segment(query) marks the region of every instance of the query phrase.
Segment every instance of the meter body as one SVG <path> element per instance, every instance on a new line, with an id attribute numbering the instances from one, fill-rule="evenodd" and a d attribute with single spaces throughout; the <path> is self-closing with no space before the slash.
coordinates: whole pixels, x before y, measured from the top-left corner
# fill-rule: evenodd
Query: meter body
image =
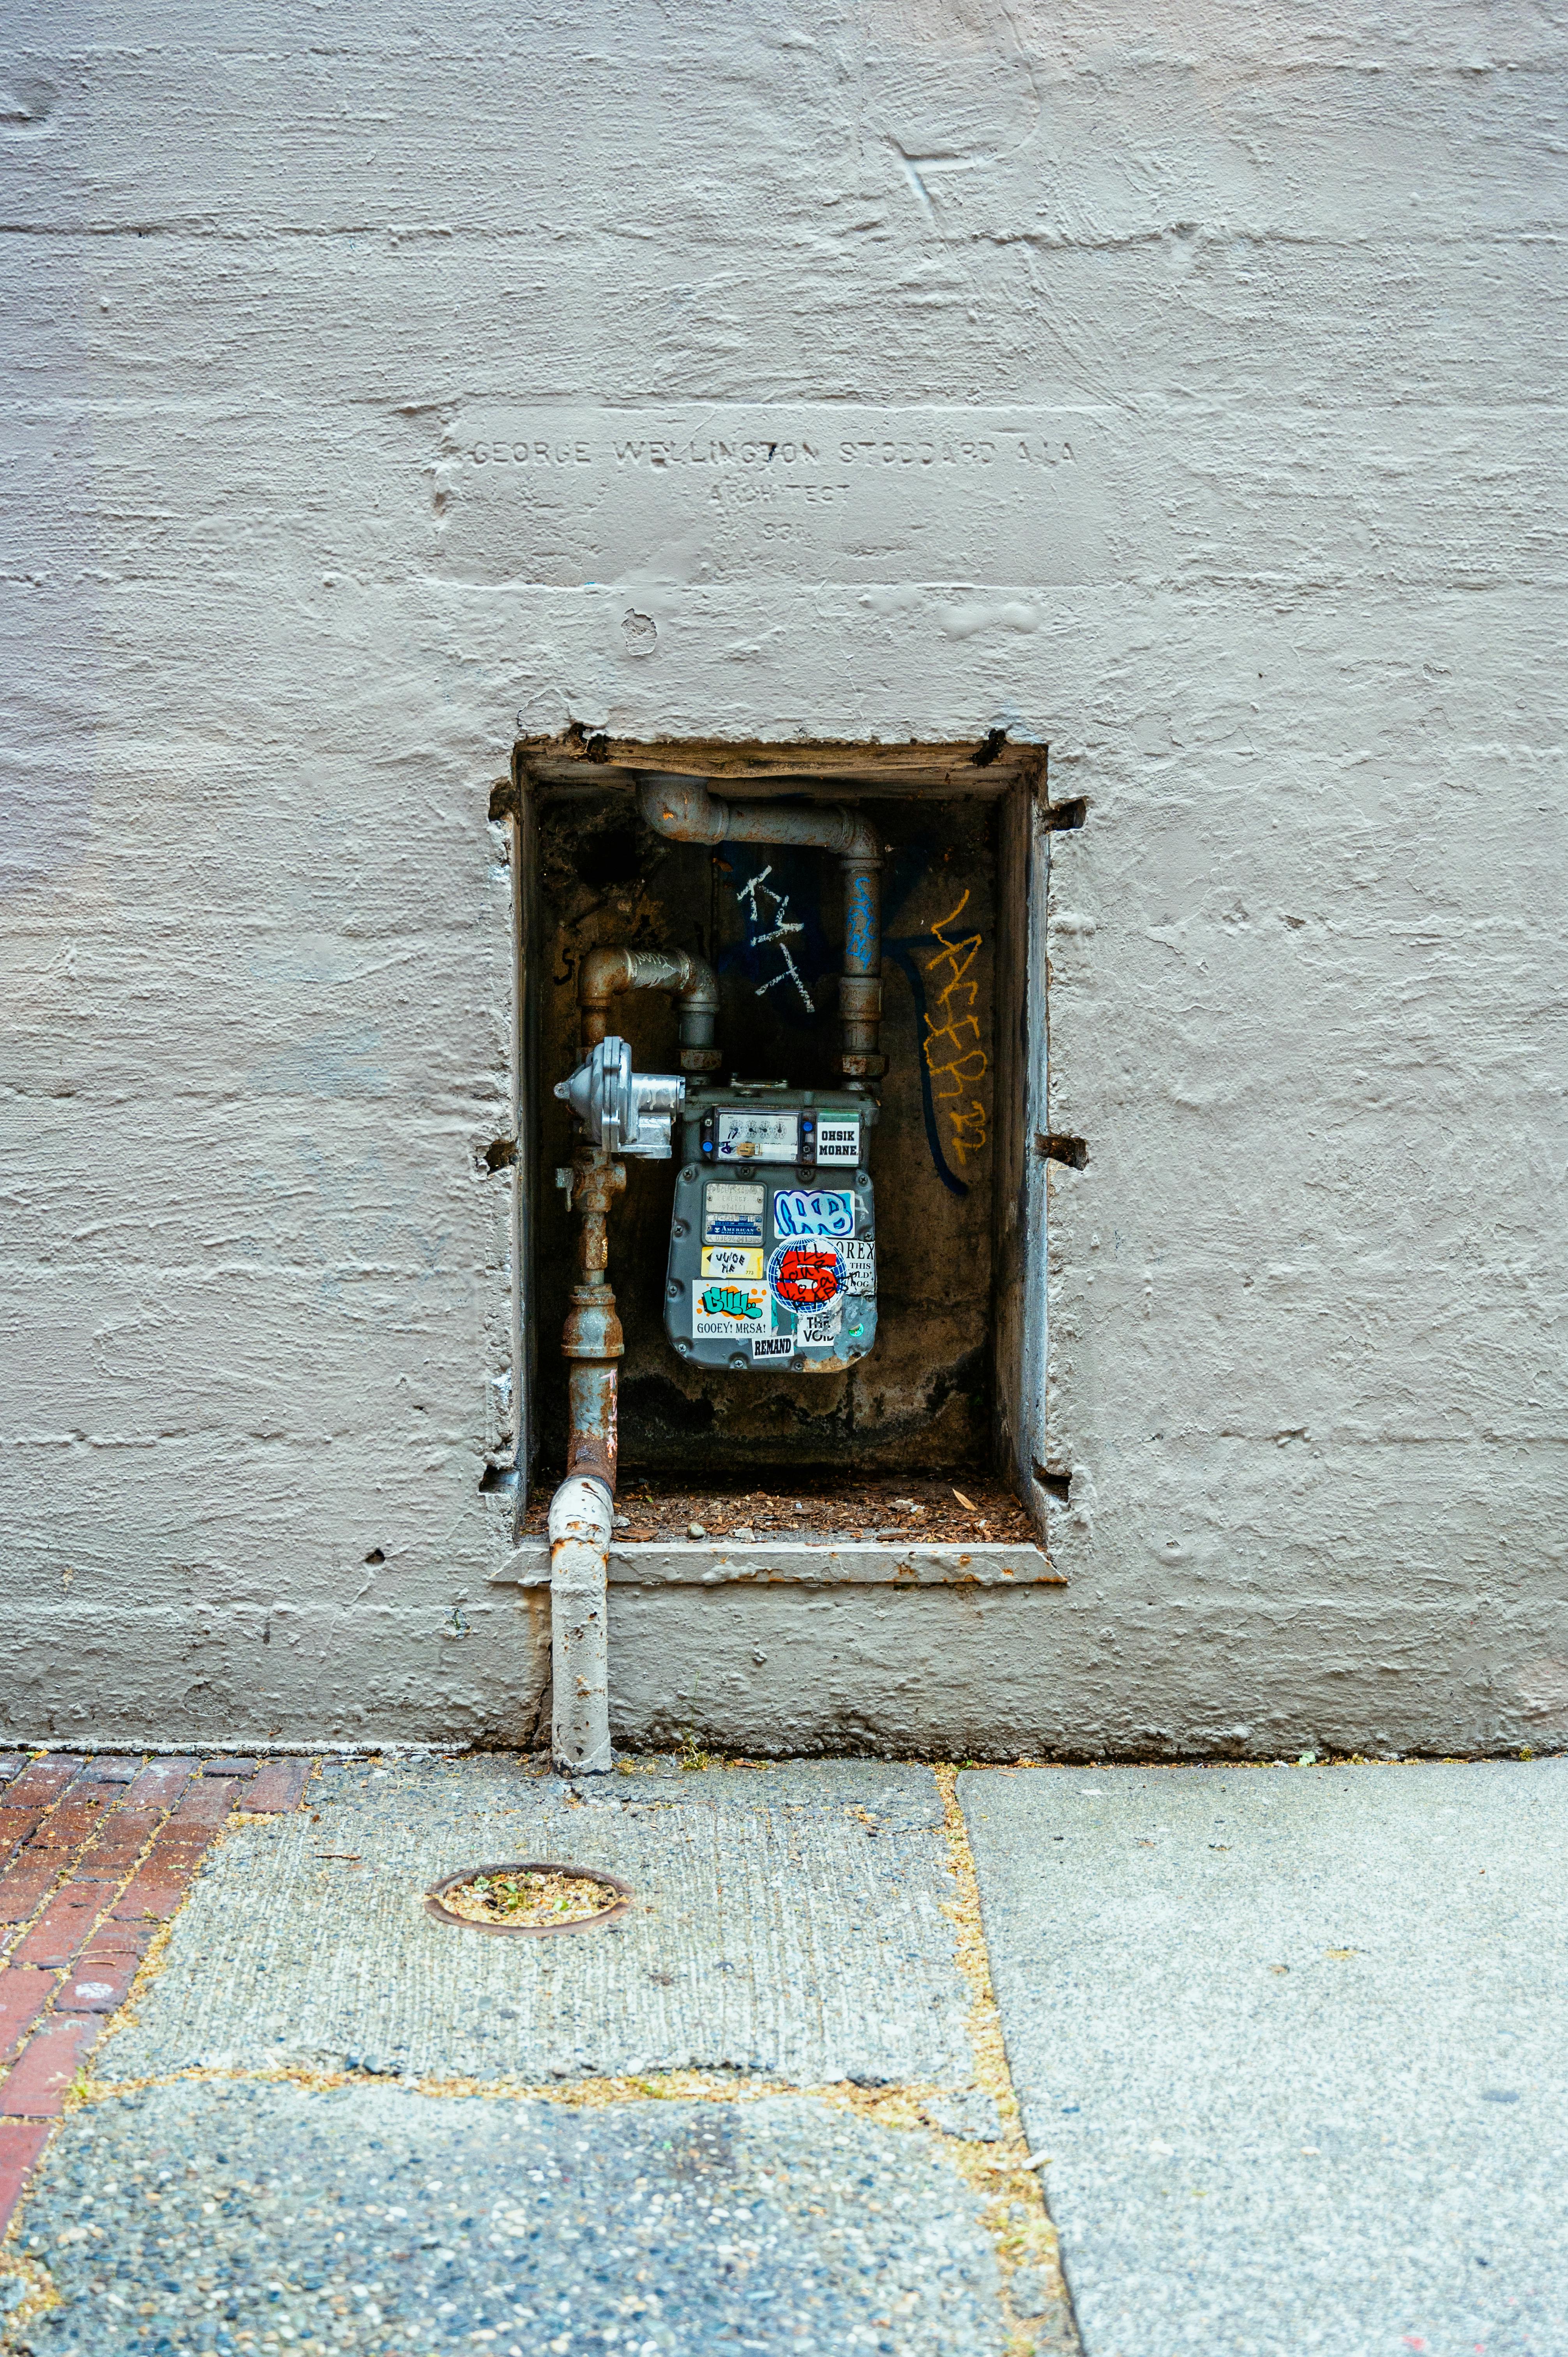
<path id="1" fill-rule="evenodd" d="M 665 1295 L 665 1330 L 679 1355 L 697 1365 L 750 1372 L 833 1372 L 870 1351 L 876 1331 L 875 1221 L 866 1148 L 877 1110 L 874 1099 L 848 1090 L 799 1090 L 765 1084 L 689 1085 L 682 1113 L 682 1146 L 673 1203 Z"/>

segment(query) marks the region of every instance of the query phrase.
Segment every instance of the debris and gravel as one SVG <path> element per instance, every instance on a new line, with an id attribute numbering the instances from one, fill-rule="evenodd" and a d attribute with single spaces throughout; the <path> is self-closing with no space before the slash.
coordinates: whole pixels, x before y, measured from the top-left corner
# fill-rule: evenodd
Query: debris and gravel
<path id="1" fill-rule="evenodd" d="M 618 1897 L 612 1888 L 589 1878 L 521 1867 L 476 1875 L 469 1880 L 441 1890 L 439 1903 L 447 1911 L 477 1923 L 537 1927 L 552 1923 L 585 1921 L 613 1908 Z"/>
<path id="2" fill-rule="evenodd" d="M 325 2352 L 408 2357 L 483 2349 L 496 2357 L 1002 2357 L 1005 2341 L 997 2264 L 974 2197 L 928 2136 L 886 2130 L 810 2097 L 764 2097 L 743 2103 L 646 2101 L 595 2110 L 542 2102 L 424 2095 L 364 2084 L 315 2091 L 286 2084 L 180 2083 L 82 2106 L 64 2125 L 25 2217 L 25 2255 L 47 2270 L 59 2304 L 11 2320 L 4 2345 L 28 2357 L 155 2357 L 155 2352 Z"/>
<path id="3" fill-rule="evenodd" d="M 946 1545 L 1027 1542 L 1036 1535 L 1017 1497 L 991 1479 L 965 1472 L 950 1478 L 806 1482 L 786 1491 L 744 1487 L 672 1490 L 632 1476 L 623 1476 L 616 1502 L 616 1538 L 620 1543 L 785 1539 L 810 1543 L 877 1541 Z M 537 1539 L 546 1534 L 552 1483 L 542 1479 L 532 1494 L 524 1534 Z"/>

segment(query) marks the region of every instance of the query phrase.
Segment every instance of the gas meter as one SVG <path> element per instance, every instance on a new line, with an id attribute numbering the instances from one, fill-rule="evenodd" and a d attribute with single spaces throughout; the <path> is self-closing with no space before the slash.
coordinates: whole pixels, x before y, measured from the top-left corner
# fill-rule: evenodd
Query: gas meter
<path id="1" fill-rule="evenodd" d="M 865 1093 L 735 1082 L 726 1087 L 689 1082 L 682 1109 L 682 1163 L 676 1178 L 665 1291 L 665 1329 L 678 1354 L 698 1365 L 749 1371 L 830 1372 L 866 1354 L 877 1329 L 874 1190 L 865 1165 L 867 1135 L 878 1108 Z"/>
<path id="2" fill-rule="evenodd" d="M 878 1108 L 868 1093 L 734 1081 L 727 1085 L 633 1071 L 628 1044 L 611 1035 L 554 1092 L 572 1106 L 592 1144 L 611 1152 L 660 1159 L 671 1154 L 673 1118 L 682 1120 L 682 1166 L 676 1178 L 665 1286 L 664 1328 L 677 1353 L 697 1365 L 757 1372 L 832 1372 L 867 1354 L 875 1341 L 877 1319 L 875 1207 L 865 1147 Z"/>

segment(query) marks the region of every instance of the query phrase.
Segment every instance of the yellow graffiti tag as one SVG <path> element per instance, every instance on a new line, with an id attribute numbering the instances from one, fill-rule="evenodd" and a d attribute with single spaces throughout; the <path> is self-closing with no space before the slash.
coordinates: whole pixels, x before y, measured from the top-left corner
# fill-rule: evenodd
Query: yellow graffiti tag
<path id="1" fill-rule="evenodd" d="M 983 943 L 980 933 L 961 942 L 948 939 L 948 930 L 955 925 L 971 898 L 967 888 L 954 909 L 930 929 L 940 948 L 939 955 L 927 963 L 927 974 L 947 967 L 945 985 L 933 987 L 932 996 L 941 1019 L 926 1013 L 925 1060 L 933 1082 L 946 1082 L 948 1085 L 932 1089 L 935 1100 L 947 1105 L 951 1132 L 950 1147 L 961 1167 L 970 1154 L 982 1151 L 987 1140 L 983 1103 L 966 1092 L 980 1082 L 989 1066 L 975 1010 L 979 985 L 970 974 Z"/>

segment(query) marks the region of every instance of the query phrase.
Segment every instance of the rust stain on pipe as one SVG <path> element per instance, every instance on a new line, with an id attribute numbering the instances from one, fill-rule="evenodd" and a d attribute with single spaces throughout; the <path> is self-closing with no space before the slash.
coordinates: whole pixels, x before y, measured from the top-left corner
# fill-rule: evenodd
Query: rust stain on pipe
<path id="1" fill-rule="evenodd" d="M 682 1069 L 690 1071 L 712 1071 L 719 1066 L 720 1053 L 713 1042 L 719 1004 L 716 979 L 709 961 L 687 951 L 640 951 L 623 946 L 603 946 L 589 951 L 579 967 L 577 994 L 580 1011 L 583 1051 L 585 1056 L 607 1037 L 611 998 L 617 994 L 638 989 L 666 990 L 677 996 L 680 1010 Z"/>

